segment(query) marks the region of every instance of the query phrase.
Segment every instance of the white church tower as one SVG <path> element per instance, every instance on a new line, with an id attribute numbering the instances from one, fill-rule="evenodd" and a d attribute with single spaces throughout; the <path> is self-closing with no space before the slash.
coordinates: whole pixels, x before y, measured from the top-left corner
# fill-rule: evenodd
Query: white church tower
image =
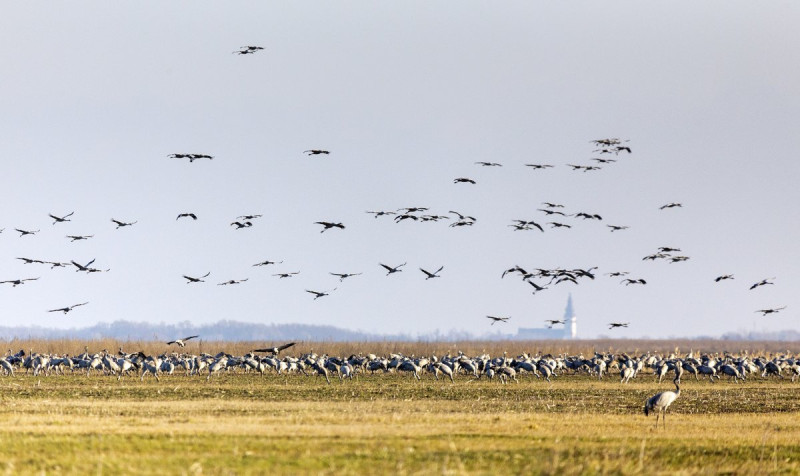
<path id="1" fill-rule="evenodd" d="M 577 318 L 574 311 L 571 294 L 570 292 L 568 299 L 567 304 L 565 311 L 564 318 L 564 339 L 577 339 Z"/>

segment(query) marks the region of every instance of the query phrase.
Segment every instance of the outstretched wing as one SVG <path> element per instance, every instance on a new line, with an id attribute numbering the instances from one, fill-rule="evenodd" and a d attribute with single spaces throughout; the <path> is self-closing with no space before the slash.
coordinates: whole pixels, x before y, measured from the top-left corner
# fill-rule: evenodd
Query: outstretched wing
<path id="1" fill-rule="evenodd" d="M 293 346 L 297 343 L 294 342 L 291 342 L 278 347 L 277 349 L 280 351 Z"/>
<path id="2" fill-rule="evenodd" d="M 189 340 L 192 339 L 199 337 L 198 335 L 194 335 L 192 336 L 186 337 L 182 339 L 184 342 Z"/>

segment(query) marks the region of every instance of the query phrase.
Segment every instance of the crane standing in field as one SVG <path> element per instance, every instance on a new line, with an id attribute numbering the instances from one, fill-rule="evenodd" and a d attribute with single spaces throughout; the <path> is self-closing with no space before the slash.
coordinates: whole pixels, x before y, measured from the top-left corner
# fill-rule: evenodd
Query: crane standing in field
<path id="1" fill-rule="evenodd" d="M 659 393 L 649 398 L 646 402 L 644 408 L 644 412 L 646 416 L 649 416 L 650 412 L 656 412 L 656 422 L 655 426 L 657 429 L 658 419 L 660 414 L 663 414 L 663 421 L 664 429 L 666 429 L 665 416 L 668 408 L 680 395 L 680 389 L 677 378 L 673 382 L 676 387 L 676 391 L 667 391 Z"/>

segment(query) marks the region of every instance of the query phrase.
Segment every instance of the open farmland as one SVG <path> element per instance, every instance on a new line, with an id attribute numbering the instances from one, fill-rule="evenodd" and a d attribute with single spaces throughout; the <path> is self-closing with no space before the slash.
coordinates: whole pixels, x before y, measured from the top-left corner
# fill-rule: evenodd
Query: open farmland
<path id="1" fill-rule="evenodd" d="M 649 370 L 622 386 L 616 373 L 601 380 L 586 374 L 561 373 L 551 384 L 530 375 L 520 375 L 518 384 L 457 376 L 454 384 L 424 373 L 421 382 L 406 374 L 359 373 L 356 380 L 327 384 L 322 377 L 248 373 L 238 370 L 217 374 L 208 382 L 204 376 L 161 375 L 158 382 L 151 377 L 125 376 L 121 380 L 101 373 L 29 376 L 22 371 L 0 380 L 0 439 L 0 468 L 9 474 L 53 473 L 146 474 L 306 474 L 512 474 L 673 473 L 698 474 L 732 472 L 740 474 L 793 473 L 800 471 L 800 422 L 800 382 L 752 376 L 742 384 L 724 379 L 716 383 L 684 377 L 681 395 L 671 408 L 666 429 L 653 429 L 654 418 L 642 415 L 644 400 L 657 392 L 673 388 L 668 379 L 659 385 Z M 49 343 L 55 351 L 74 342 Z M 314 348 L 332 347 L 346 344 L 315 343 Z M 407 352 L 424 350 L 410 343 Z M 361 343 L 365 349 L 381 346 Z"/>

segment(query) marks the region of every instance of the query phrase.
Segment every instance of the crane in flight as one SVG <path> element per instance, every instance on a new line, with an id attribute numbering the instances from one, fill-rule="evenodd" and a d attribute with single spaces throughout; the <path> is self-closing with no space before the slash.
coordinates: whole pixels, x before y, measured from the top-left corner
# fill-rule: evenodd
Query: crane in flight
<path id="1" fill-rule="evenodd" d="M 750 290 L 756 289 L 758 287 L 768 285 L 773 285 L 775 284 L 769 280 L 773 280 L 776 278 L 772 277 L 774 278 L 767 278 L 760 281 L 750 286 Z"/>
<path id="2" fill-rule="evenodd" d="M 788 306 L 781 306 L 783 307 L 773 308 L 763 309 L 755 311 L 755 312 L 759 313 L 758 312 L 762 313 L 762 316 L 766 316 L 770 314 L 777 313 L 782 310 L 787 308 L 786 307 Z"/>
<path id="3" fill-rule="evenodd" d="M 20 233 L 20 237 L 28 235 L 34 235 L 40 231 L 41 230 L 27 230 L 16 228 L 15 229 L 16 231 Z"/>
<path id="4" fill-rule="evenodd" d="M 74 308 L 88 304 L 88 302 L 84 302 L 84 303 L 75 304 L 73 305 L 55 309 L 49 310 L 47 311 L 50 312 L 62 312 L 66 314 L 74 309 Z"/>
<path id="5" fill-rule="evenodd" d="M 282 261 L 275 262 L 275 261 L 274 261 L 267 260 L 260 262 L 253 265 L 254 266 L 265 266 L 273 264 L 279 264 L 283 263 L 283 259 Z"/>
<path id="6" fill-rule="evenodd" d="M 182 339 L 177 339 L 166 343 L 167 345 L 176 344 L 180 347 L 185 347 L 186 345 L 186 341 L 199 337 L 198 335 L 192 335 L 194 336 L 189 336 Z"/>
<path id="7" fill-rule="evenodd" d="M 317 299 L 322 297 L 327 296 L 331 293 L 330 292 L 334 291 L 338 288 L 334 288 L 333 290 L 329 291 L 322 291 L 306 290 L 306 293 L 307 292 L 314 295 L 315 296 L 313 300 L 317 300 Z"/>
<path id="8" fill-rule="evenodd" d="M 237 229 L 235 230 L 252 227 L 252 222 L 248 221 L 246 221 L 243 223 L 238 221 L 234 221 L 229 225 L 237 227 L 234 229 Z"/>
<path id="9" fill-rule="evenodd" d="M 281 351 L 296 345 L 295 341 L 290 343 L 284 344 L 280 346 L 268 348 L 256 349 L 252 350 L 253 353 L 262 352 L 270 353 L 277 356 Z"/>
<path id="10" fill-rule="evenodd" d="M 426 275 L 426 280 L 434 278 L 439 278 L 440 276 L 438 273 L 442 271 L 444 266 L 441 266 L 439 269 L 434 272 L 430 272 L 422 268 L 418 268 Z"/>
<path id="11" fill-rule="evenodd" d="M 357 273 L 336 273 L 330 272 L 331 275 L 339 277 L 340 281 L 341 282 L 342 282 L 347 278 L 357 276 L 362 274 L 361 272 Z"/>
<path id="12" fill-rule="evenodd" d="M 66 237 L 70 239 L 71 241 L 72 242 L 84 240 L 87 240 L 93 237 L 95 235 L 67 235 Z"/>
<path id="13" fill-rule="evenodd" d="M 117 225 L 115 229 L 118 229 L 122 227 L 131 226 L 137 223 L 139 221 L 129 222 L 125 222 L 117 220 L 113 218 L 110 220 Z"/>
<path id="14" fill-rule="evenodd" d="M 394 267 L 389 266 L 382 263 L 379 263 L 379 265 L 386 269 L 388 272 L 387 271 L 387 276 L 398 272 L 403 272 L 400 268 L 408 264 L 404 262 L 404 263 Z"/>
<path id="15" fill-rule="evenodd" d="M 319 232 L 322 233 L 333 228 L 345 229 L 345 226 L 341 223 L 337 223 L 322 221 L 318 222 L 315 222 L 315 224 L 323 225 L 323 229 Z"/>
<path id="16" fill-rule="evenodd" d="M 49 214 L 50 217 L 54 220 L 53 225 L 57 223 L 61 223 L 69 221 L 68 217 L 72 216 L 74 213 L 74 211 L 62 217 L 57 216 L 53 214 Z"/>
<path id="17" fill-rule="evenodd" d="M 191 283 L 204 282 L 205 282 L 203 278 L 209 277 L 210 273 L 211 272 L 209 272 L 204 275 L 198 278 L 196 277 L 192 277 L 187 275 L 183 275 L 183 278 L 187 279 L 187 284 Z"/>
<path id="18" fill-rule="evenodd" d="M 239 50 L 232 52 L 232 54 L 245 55 L 250 54 L 254 54 L 259 51 L 264 49 L 264 47 L 258 46 L 254 46 L 250 45 L 248 46 L 242 46 Z"/>
<path id="19" fill-rule="evenodd" d="M 9 283 L 7 284 L 12 284 L 12 287 L 15 287 L 19 285 L 23 284 L 28 281 L 34 281 L 40 279 L 39 277 L 35 278 L 15 279 L 12 280 L 0 281 L 0 284 Z"/>
<path id="20" fill-rule="evenodd" d="M 510 316 L 506 317 L 501 317 L 488 315 L 485 317 L 493 321 L 490 325 L 493 325 L 498 322 L 507 322 L 510 318 Z"/>

